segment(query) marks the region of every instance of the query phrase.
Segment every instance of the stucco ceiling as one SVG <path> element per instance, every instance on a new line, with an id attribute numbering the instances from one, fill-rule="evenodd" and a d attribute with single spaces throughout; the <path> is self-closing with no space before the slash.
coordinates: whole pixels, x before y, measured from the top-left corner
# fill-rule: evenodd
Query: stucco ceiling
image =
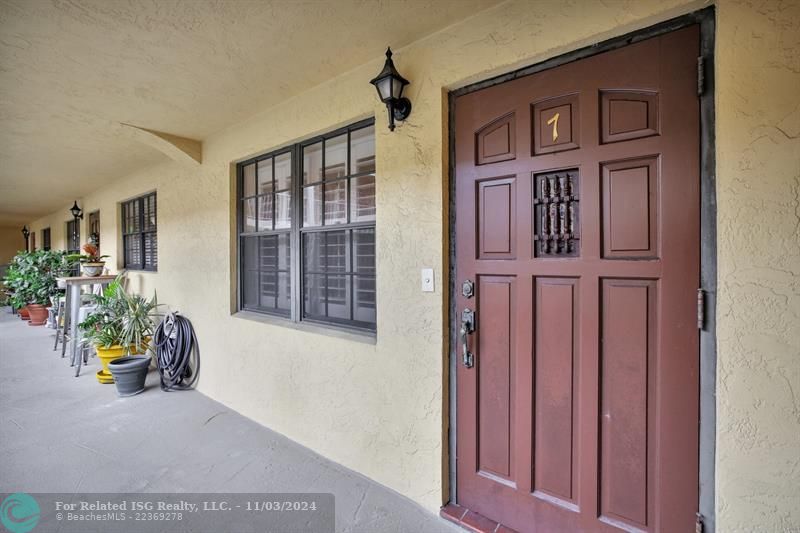
<path id="1" fill-rule="evenodd" d="M 100 185 L 161 160 L 165 156 L 127 136 L 120 122 L 196 139 L 202 138 L 354 67 L 381 56 L 387 44 L 398 48 L 492 5 L 499 0 L 226 0 L 216 1 L 194 0 L 0 0 L 0 225 L 17 224 L 47 214 Z"/>

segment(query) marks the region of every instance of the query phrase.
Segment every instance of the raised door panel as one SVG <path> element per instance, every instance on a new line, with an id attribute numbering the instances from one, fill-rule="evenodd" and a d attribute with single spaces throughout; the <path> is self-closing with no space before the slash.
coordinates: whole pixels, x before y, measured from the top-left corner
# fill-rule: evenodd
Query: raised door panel
<path id="1" fill-rule="evenodd" d="M 648 91 L 616 90 L 608 90 L 600 92 L 601 112 L 601 143 L 608 143 L 617 142 L 656 135 L 659 131 L 658 98 L 657 93 Z"/>
<path id="2" fill-rule="evenodd" d="M 516 159 L 516 123 L 515 114 L 511 113 L 497 119 L 481 128 L 475 134 L 476 158 L 476 165 L 482 165 Z"/>
<path id="3" fill-rule="evenodd" d="M 657 258 L 659 185 L 657 157 L 647 157 L 603 164 L 602 169 L 603 250 L 603 257 L 608 258 Z"/>
<path id="4" fill-rule="evenodd" d="M 578 94 L 570 94 L 563 96 L 550 98 L 536 102 L 531 106 L 531 122 L 533 130 L 532 141 L 532 155 L 538 155 L 575 149 L 580 146 L 579 137 L 580 131 L 579 120 L 580 116 Z"/>
<path id="5" fill-rule="evenodd" d="M 513 433 L 513 393 L 514 368 L 512 338 L 512 320 L 515 301 L 515 281 L 513 277 L 497 276 L 480 276 L 478 282 L 478 301 L 477 318 L 479 330 L 475 369 L 478 375 L 477 403 L 478 407 L 478 447 L 477 468 L 481 474 L 494 480 L 513 484 L 512 475 L 514 458 L 512 453 Z"/>
<path id="6" fill-rule="evenodd" d="M 652 524 L 652 502 L 654 483 L 654 442 L 648 437 L 653 427 L 656 324 L 656 280 L 604 279 L 601 283 L 601 335 L 602 341 L 600 357 L 600 459 L 599 478 L 601 519 L 616 525 L 648 529 Z"/>
<path id="7" fill-rule="evenodd" d="M 576 464 L 576 391 L 578 335 L 577 320 L 578 307 L 577 296 L 578 280 L 570 278 L 536 278 L 534 285 L 535 294 L 534 311 L 534 384 L 533 431 L 534 435 L 533 468 L 533 487 L 535 495 L 555 498 L 564 503 L 573 503 L 577 500 L 575 488 L 577 475 Z"/>
<path id="8" fill-rule="evenodd" d="M 478 207 L 477 217 L 478 239 L 477 247 L 479 259 L 513 259 L 516 255 L 515 245 L 517 220 L 515 204 L 516 196 L 516 177 L 504 177 L 480 181 L 477 185 Z"/>

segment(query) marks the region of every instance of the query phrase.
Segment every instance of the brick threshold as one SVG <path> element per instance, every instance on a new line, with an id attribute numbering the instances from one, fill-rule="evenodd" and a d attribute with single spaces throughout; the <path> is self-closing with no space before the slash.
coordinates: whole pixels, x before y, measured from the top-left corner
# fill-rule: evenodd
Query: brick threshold
<path id="1" fill-rule="evenodd" d="M 516 531 L 509 528 L 486 517 L 457 504 L 449 503 L 440 509 L 440 516 L 445 519 L 469 531 L 476 533 L 517 533 Z"/>

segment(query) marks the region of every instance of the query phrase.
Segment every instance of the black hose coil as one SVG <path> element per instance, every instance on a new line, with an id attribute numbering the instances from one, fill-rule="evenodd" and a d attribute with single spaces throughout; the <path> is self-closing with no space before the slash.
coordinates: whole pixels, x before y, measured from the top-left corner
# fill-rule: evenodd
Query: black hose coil
<path id="1" fill-rule="evenodd" d="M 163 391 L 180 390 L 187 390 L 192 388 L 199 374 L 200 362 L 199 344 L 191 323 L 188 319 L 176 313 L 168 313 L 157 327 L 152 337 L 156 348 L 156 359 L 161 381 L 161 387 Z"/>

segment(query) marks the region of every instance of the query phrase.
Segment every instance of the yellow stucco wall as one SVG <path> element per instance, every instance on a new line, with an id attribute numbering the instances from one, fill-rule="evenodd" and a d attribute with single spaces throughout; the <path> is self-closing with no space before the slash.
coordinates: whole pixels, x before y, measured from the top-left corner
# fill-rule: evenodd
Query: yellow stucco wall
<path id="1" fill-rule="evenodd" d="M 82 244 L 88 242 L 88 214 L 95 211 L 100 211 L 100 253 L 111 256 L 106 261 L 106 266 L 111 274 L 121 270 L 122 264 L 121 232 L 119 225 L 119 203 L 157 189 L 159 177 L 166 174 L 169 164 L 150 167 L 115 181 L 83 198 L 76 198 L 79 206 L 83 211 L 84 217 L 80 221 L 80 235 Z M 49 227 L 51 230 L 51 249 L 66 249 L 67 243 L 66 224 L 73 219 L 70 210 L 72 202 L 57 211 L 33 222 L 30 226 L 37 236 L 37 247 L 41 248 L 41 229 Z M 151 294 L 156 288 L 157 273 L 140 271 L 128 273 L 129 288 Z M 169 249 L 164 249 L 165 254 L 169 258 Z"/>
<path id="2" fill-rule="evenodd" d="M 718 290 L 717 465 L 717 503 L 720 532 L 800 531 L 800 193 L 800 2 L 789 2 L 764 2 L 753 8 L 746 3 L 721 2 L 718 18 L 717 69 Z"/>
<path id="3" fill-rule="evenodd" d="M 21 226 L 2 226 L 0 229 L 0 265 L 9 263 L 12 257 L 20 250 L 24 250 L 25 246 L 25 242 L 21 232 L 22 228 Z"/>
<path id="4" fill-rule="evenodd" d="M 448 90 L 703 7 L 707 3 L 672 0 L 582 2 L 511 0 L 395 52 L 396 65 L 412 82 L 408 92 L 415 108 L 409 120 L 391 134 L 385 127 L 385 113 L 367 82 L 381 66 L 380 50 L 375 60 L 204 140 L 203 164 L 199 168 L 167 162 L 127 177 L 83 198 L 85 212 L 100 207 L 103 253 L 117 252 L 117 202 L 154 189 L 158 190 L 159 274 L 135 274 L 136 284 L 147 292 L 157 288 L 160 300 L 190 316 L 198 332 L 205 360 L 199 390 L 261 423 L 412 498 L 433 511 L 446 495 L 444 426 L 446 422 L 445 368 L 447 97 Z M 756 6 L 725 0 L 718 7 L 717 124 L 719 234 L 719 346 L 717 476 L 718 531 L 768 531 L 800 528 L 797 493 L 800 482 L 798 339 L 798 223 L 800 51 L 798 2 Z M 236 161 L 371 115 L 377 116 L 377 170 L 378 338 L 371 344 L 231 316 L 231 165 Z M 32 223 L 35 230 L 51 224 L 54 246 L 61 242 L 68 205 L 58 215 Z M 436 269 L 436 293 L 420 293 L 419 272 L 423 266 Z"/>
<path id="5" fill-rule="evenodd" d="M 29 225 L 31 231 L 36 233 L 37 247 L 41 245 L 41 230 L 49 227 L 51 234 L 51 249 L 66 249 L 66 225 L 68 221 L 72 219 L 69 210 L 72 204 L 63 206 L 63 208 L 42 218 L 38 219 Z M 85 224 L 81 221 L 81 235 L 85 237 Z M 116 187 L 116 183 L 112 186 Z"/>

